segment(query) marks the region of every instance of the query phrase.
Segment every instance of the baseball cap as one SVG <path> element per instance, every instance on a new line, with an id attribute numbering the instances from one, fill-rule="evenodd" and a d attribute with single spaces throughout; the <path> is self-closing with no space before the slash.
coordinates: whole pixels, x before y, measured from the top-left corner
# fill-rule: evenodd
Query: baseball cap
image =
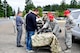
<path id="1" fill-rule="evenodd" d="M 70 10 L 65 10 L 64 12 L 64 16 L 67 16 L 65 15 L 70 14 Z"/>
<path id="2" fill-rule="evenodd" d="M 53 14 L 50 12 L 48 14 L 48 18 L 51 20 L 55 19 L 54 18 Z"/>

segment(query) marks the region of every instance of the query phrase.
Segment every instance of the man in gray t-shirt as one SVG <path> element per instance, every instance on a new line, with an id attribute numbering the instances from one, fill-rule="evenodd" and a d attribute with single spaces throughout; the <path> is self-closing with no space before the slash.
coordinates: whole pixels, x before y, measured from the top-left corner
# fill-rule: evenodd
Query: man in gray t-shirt
<path id="1" fill-rule="evenodd" d="M 16 22 L 17 34 L 17 47 L 23 47 L 21 44 L 22 31 L 22 26 L 23 22 L 22 17 L 22 12 L 18 12 L 18 15 L 16 17 Z"/>

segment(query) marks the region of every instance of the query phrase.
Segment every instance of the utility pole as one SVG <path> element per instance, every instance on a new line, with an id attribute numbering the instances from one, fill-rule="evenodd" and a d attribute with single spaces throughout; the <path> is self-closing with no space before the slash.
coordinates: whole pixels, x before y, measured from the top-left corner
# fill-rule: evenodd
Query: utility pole
<path id="1" fill-rule="evenodd" d="M 4 0 L 4 4 L 3 7 L 4 5 L 5 14 L 5 18 L 7 18 L 7 2 L 8 1 Z"/>

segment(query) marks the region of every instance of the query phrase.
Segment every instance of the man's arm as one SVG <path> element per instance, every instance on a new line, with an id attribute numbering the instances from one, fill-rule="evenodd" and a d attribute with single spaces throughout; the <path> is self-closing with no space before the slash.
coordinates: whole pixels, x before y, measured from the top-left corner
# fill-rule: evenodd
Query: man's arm
<path id="1" fill-rule="evenodd" d="M 73 28 L 76 24 L 76 22 L 72 16 L 69 17 L 71 18 L 69 18 L 71 22 L 71 28 Z"/>
<path id="2" fill-rule="evenodd" d="M 55 24 L 54 28 L 52 32 L 55 33 L 56 33 L 59 28 L 59 26 L 57 20 L 54 20 Z"/>
<path id="3" fill-rule="evenodd" d="M 43 31 L 43 30 L 49 26 L 50 21 L 48 20 L 47 20 L 43 27 L 39 30 L 37 34 L 38 34 Z"/>
<path id="4" fill-rule="evenodd" d="M 50 20 L 48 18 L 47 20 L 43 27 L 42 26 L 43 29 L 48 27 L 50 22 Z"/>
<path id="5" fill-rule="evenodd" d="M 21 17 L 20 19 L 20 23 L 23 24 L 25 23 L 23 21 Z"/>

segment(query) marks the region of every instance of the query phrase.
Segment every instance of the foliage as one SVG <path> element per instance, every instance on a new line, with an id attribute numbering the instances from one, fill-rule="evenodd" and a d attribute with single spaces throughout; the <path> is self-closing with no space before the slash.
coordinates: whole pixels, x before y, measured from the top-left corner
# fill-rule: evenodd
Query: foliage
<path id="1" fill-rule="evenodd" d="M 64 0 L 62 0 L 62 1 L 61 5 L 55 4 L 51 5 L 47 5 L 43 7 L 43 11 L 57 11 L 58 12 L 58 16 L 65 16 L 63 14 L 64 10 L 71 8 L 75 8 L 78 9 L 79 8 L 80 10 L 80 2 L 79 0 L 78 4 L 76 0 L 71 0 L 70 4 L 66 4 Z"/>
<path id="2" fill-rule="evenodd" d="M 43 11 L 41 7 L 37 7 L 39 11 L 39 16 L 43 17 L 42 16 L 42 11 Z"/>
<path id="3" fill-rule="evenodd" d="M 12 13 L 12 16 L 15 16 L 16 14 L 15 9 Z"/>
<path id="4" fill-rule="evenodd" d="M 43 10 L 46 11 L 50 11 L 50 5 L 47 5 L 43 7 Z"/>
<path id="5" fill-rule="evenodd" d="M 0 0 L 0 17 L 3 17 L 8 16 L 6 17 L 12 16 L 13 12 L 13 11 L 12 7 L 8 4 L 6 0 L 3 1 L 3 2 Z M 6 16 L 5 13 L 5 9 L 6 11 Z"/>
<path id="6" fill-rule="evenodd" d="M 27 11 L 23 11 L 23 18 L 25 16 L 26 12 Z"/>
<path id="7" fill-rule="evenodd" d="M 27 14 L 28 12 L 28 11 L 33 9 L 34 8 L 36 7 L 32 4 L 28 4 L 28 6 L 26 3 L 25 10 Z"/>
<path id="8" fill-rule="evenodd" d="M 3 17 L 4 16 L 4 12 L 3 7 L 1 0 L 0 1 L 0 17 Z"/>
<path id="9" fill-rule="evenodd" d="M 8 17 L 13 15 L 13 11 L 11 6 L 8 5 L 7 8 L 7 17 Z"/>

